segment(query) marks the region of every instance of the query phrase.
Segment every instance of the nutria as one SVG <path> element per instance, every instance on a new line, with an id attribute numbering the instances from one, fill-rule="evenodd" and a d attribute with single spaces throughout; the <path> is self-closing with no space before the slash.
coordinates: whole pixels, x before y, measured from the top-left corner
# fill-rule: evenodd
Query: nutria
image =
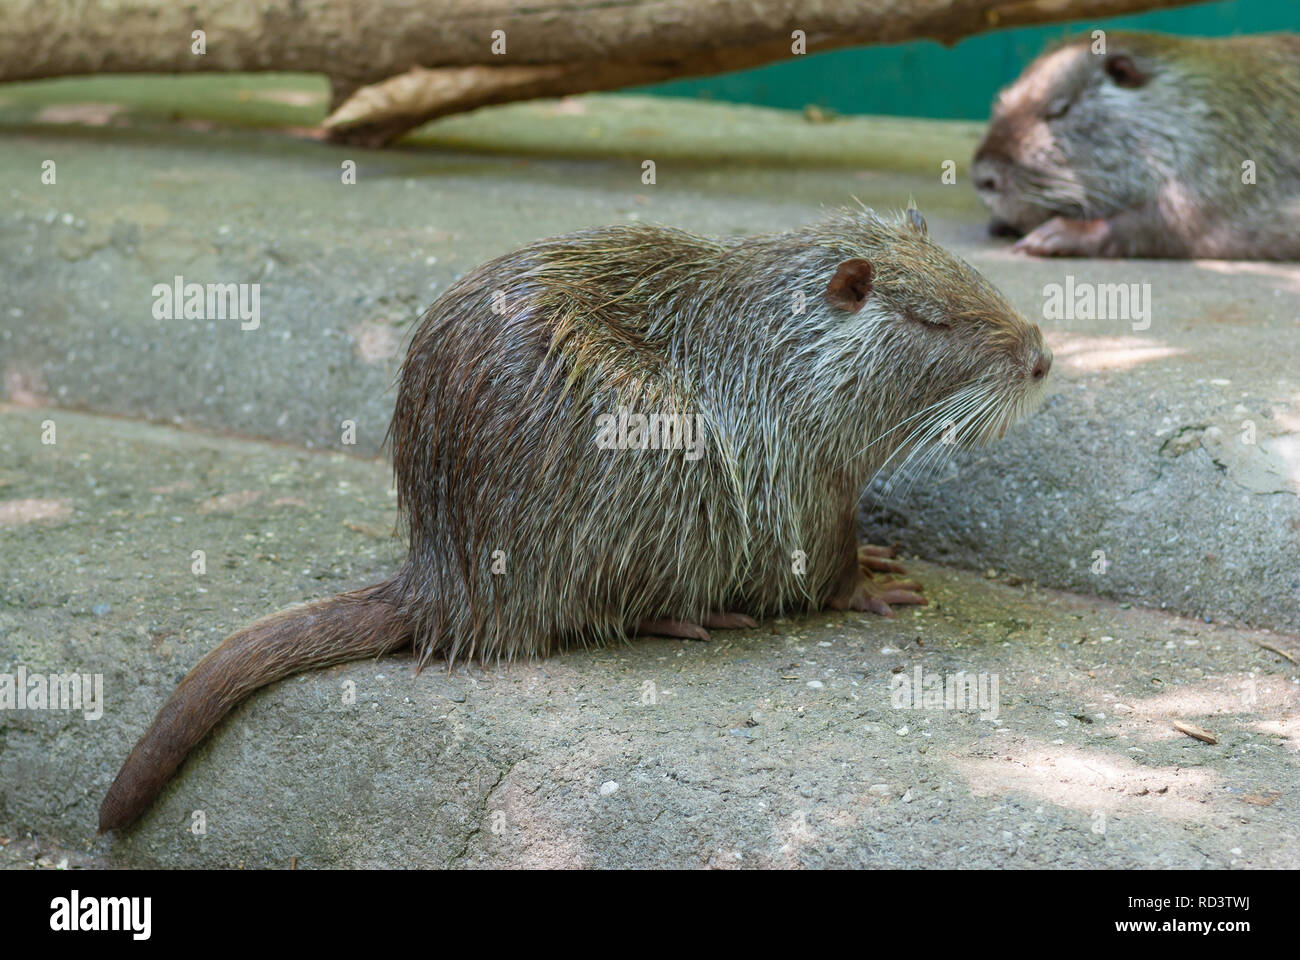
<path id="1" fill-rule="evenodd" d="M 1091 39 L 1070 41 L 1039 56 L 997 99 L 989 127 L 975 155 L 971 176 L 982 200 L 994 211 L 993 231 L 1025 234 L 1014 249 L 1036 255 L 1300 260 L 1300 35 L 1263 35 L 1213 39 L 1107 32 L 1103 51 Z"/>
<path id="2" fill-rule="evenodd" d="M 893 220 L 853 211 L 793 232 L 726 241 L 653 226 L 613 226 L 535 242 L 475 270 L 450 287 L 425 313 L 404 358 L 390 433 L 399 509 L 409 536 L 409 558 L 390 580 L 259 620 L 226 639 L 185 677 L 126 761 L 101 807 L 100 831 L 123 827 L 143 812 L 195 744 L 239 701 L 255 689 L 298 671 L 413 646 L 421 666 L 436 655 L 454 660 L 532 657 L 569 644 L 601 644 L 643 632 L 708 639 L 706 628 L 752 626 L 756 617 L 823 608 L 890 611 L 888 604 L 925 602 L 914 582 L 872 579 L 875 571 L 901 572 L 887 551 L 857 546 L 855 509 L 864 486 L 889 457 L 943 438 L 966 446 L 991 441 L 1037 400 L 1052 359 L 1039 334 L 976 272 L 930 239 L 918 211 Z M 700 444 L 648 443 L 643 416 L 703 430 Z M 622 450 L 598 441 L 622 432 Z"/>

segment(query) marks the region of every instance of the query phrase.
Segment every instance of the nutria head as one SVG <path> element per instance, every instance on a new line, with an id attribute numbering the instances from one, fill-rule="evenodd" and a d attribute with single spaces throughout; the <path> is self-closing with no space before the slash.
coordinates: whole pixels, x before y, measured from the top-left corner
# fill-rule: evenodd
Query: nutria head
<path id="1" fill-rule="evenodd" d="M 993 231 L 1025 233 L 1056 215 L 1082 220 L 1104 218 L 1156 196 L 1162 184 L 1180 173 L 1206 136 L 1205 126 L 1224 121 L 1208 115 L 1206 101 L 1212 92 L 1215 63 L 1204 54 L 1204 41 L 1139 34 L 1108 33 L 1103 47 L 1089 39 L 1069 41 L 1042 54 L 995 101 L 990 124 L 975 154 L 971 177 L 981 198 L 994 212 Z"/>
<path id="2" fill-rule="evenodd" d="M 825 296 L 832 322 L 838 319 L 846 353 L 857 366 L 857 375 L 871 392 L 865 399 L 869 429 L 890 449 L 940 440 L 958 445 L 980 445 L 1001 437 L 1012 423 L 1039 403 L 1053 359 L 1037 325 L 1029 322 L 969 264 L 945 250 L 930 237 L 921 214 L 913 208 L 892 222 L 866 214 L 850 214 L 820 226 L 840 258 L 826 285 Z"/>

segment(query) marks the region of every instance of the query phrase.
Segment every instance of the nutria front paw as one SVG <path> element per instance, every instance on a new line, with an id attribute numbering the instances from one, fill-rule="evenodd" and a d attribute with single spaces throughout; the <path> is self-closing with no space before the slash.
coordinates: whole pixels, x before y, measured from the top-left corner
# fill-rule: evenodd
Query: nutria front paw
<path id="1" fill-rule="evenodd" d="M 1092 257 L 1109 255 L 1107 251 L 1110 239 L 1110 226 L 1104 219 L 1088 220 L 1069 219 L 1057 216 L 1043 223 L 1013 245 L 1012 251 L 1039 256 Z"/>
<path id="2" fill-rule="evenodd" d="M 897 546 L 864 545 L 858 546 L 857 557 L 858 566 L 863 573 L 869 575 L 874 572 L 885 573 L 905 574 L 906 570 L 902 563 L 891 558 L 897 557 Z"/>
<path id="3" fill-rule="evenodd" d="M 857 550 L 858 577 L 841 590 L 830 602 L 831 607 L 838 610 L 853 610 L 876 613 L 886 617 L 895 616 L 891 604 L 924 605 L 928 602 L 921 594 L 923 586 L 912 580 L 888 579 L 878 578 L 878 574 L 906 574 L 905 566 L 892 558 L 896 556 L 896 548 L 862 545 Z"/>

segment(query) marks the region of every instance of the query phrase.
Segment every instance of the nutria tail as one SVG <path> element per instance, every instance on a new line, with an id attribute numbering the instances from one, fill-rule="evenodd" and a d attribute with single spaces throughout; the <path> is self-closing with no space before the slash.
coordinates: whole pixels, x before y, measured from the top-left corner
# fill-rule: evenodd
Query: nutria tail
<path id="1" fill-rule="evenodd" d="M 126 760 L 100 807 L 100 833 L 127 826 L 145 811 L 196 744 L 242 699 L 262 686 L 301 671 L 390 652 L 410 641 L 412 633 L 397 604 L 401 583 L 401 574 L 388 581 L 268 616 L 231 635 L 205 657 L 185 676 Z"/>

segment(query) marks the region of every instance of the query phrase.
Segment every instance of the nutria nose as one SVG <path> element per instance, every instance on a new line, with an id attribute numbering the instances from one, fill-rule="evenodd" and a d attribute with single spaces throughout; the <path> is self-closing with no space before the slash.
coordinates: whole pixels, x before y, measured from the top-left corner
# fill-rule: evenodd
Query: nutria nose
<path id="1" fill-rule="evenodd" d="M 973 157 L 971 170 L 972 182 L 979 191 L 999 191 L 1002 186 L 1001 168 L 1010 162 L 1004 153 L 986 140 L 980 146 Z"/>
<path id="2" fill-rule="evenodd" d="M 1049 348 L 1044 346 L 1041 351 L 1036 353 L 1034 362 L 1031 369 L 1031 376 L 1033 380 L 1040 381 L 1044 379 L 1050 370 L 1052 363 L 1052 354 Z"/>

